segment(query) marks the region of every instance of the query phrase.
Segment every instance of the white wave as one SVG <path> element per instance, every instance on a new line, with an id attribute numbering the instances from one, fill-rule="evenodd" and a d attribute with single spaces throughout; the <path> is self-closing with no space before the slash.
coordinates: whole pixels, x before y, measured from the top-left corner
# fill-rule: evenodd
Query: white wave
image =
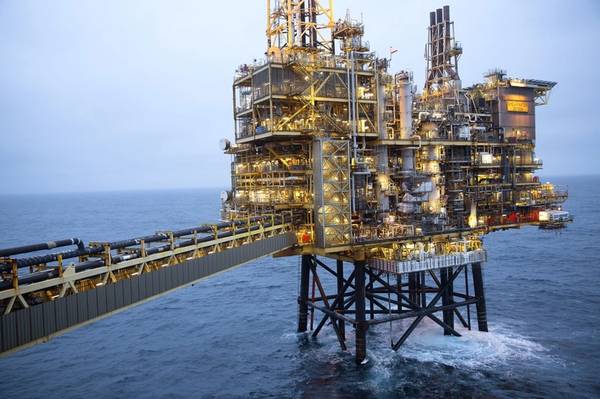
<path id="1" fill-rule="evenodd" d="M 380 325 L 368 335 L 368 357 L 380 378 L 390 377 L 398 357 L 417 360 L 422 363 L 434 363 L 463 369 L 472 368 L 478 370 L 527 361 L 534 363 L 551 363 L 564 366 L 564 362 L 560 359 L 552 356 L 545 347 L 529 338 L 514 332 L 511 328 L 495 323 L 490 325 L 490 332 L 476 332 L 476 321 L 472 321 L 474 330 L 469 331 L 461 326 L 455 326 L 462 337 L 444 336 L 442 328 L 431 320 L 423 320 L 399 350 L 395 353 L 391 348 L 390 331 L 387 325 Z M 341 352 L 334 333 L 330 327 L 324 329 L 319 336 L 317 346 L 313 347 L 313 357 L 323 361 L 332 362 Z M 391 337 L 395 342 L 410 324 L 409 322 L 394 324 Z M 354 353 L 354 331 L 348 328 L 346 335 L 349 353 Z M 281 335 L 280 339 L 287 342 L 299 340 L 296 332 L 286 332 Z M 345 361 L 349 361 L 351 357 L 344 356 Z"/>
<path id="2" fill-rule="evenodd" d="M 551 360 L 546 348 L 541 345 L 502 326 L 496 325 L 490 326 L 490 332 L 469 331 L 465 329 L 458 329 L 462 337 L 444 336 L 441 327 L 428 320 L 423 322 L 412 334 L 398 352 L 403 357 L 417 360 L 421 362 L 433 362 L 455 367 L 463 367 L 476 368 L 496 366 L 500 364 L 507 364 L 513 361 L 528 361 Z M 396 331 L 393 335 L 400 336 L 401 331 Z"/>

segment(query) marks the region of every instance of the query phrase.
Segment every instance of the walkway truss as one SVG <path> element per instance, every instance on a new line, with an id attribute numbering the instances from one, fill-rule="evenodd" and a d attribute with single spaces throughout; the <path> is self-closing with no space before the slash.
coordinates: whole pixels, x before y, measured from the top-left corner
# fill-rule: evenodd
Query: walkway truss
<path id="1" fill-rule="evenodd" d="M 241 221 L 202 226 L 178 231 L 160 232 L 154 235 L 109 243 L 91 243 L 87 247 L 78 239 L 65 240 L 9 249 L 0 251 L 0 312 L 0 352 L 7 352 L 46 340 L 67 330 L 119 311 L 252 260 L 284 250 L 296 244 L 296 238 L 289 215 L 268 215 Z M 78 245 L 77 249 L 35 256 L 21 257 L 25 253 L 69 245 Z"/>

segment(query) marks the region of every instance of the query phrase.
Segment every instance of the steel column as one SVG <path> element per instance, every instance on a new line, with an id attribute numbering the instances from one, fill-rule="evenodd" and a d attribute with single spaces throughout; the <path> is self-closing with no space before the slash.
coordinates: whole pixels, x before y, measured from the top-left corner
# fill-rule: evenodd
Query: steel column
<path id="1" fill-rule="evenodd" d="M 448 287 L 446 292 L 447 296 L 448 305 L 454 305 L 454 281 L 449 281 Z M 453 309 L 448 311 L 448 323 L 447 323 L 450 327 L 454 329 L 454 318 L 456 310 L 457 309 Z M 452 276 L 454 270 L 451 266 L 447 271 L 448 276 Z M 449 330 L 446 335 L 452 335 Z"/>
<path id="2" fill-rule="evenodd" d="M 427 292 L 426 287 L 425 280 L 426 282 L 426 277 L 425 272 L 420 272 L 420 276 L 421 296 L 421 306 L 426 308 L 427 304 L 426 293 Z"/>
<path id="3" fill-rule="evenodd" d="M 338 307 L 337 312 L 343 314 L 344 310 L 344 274 L 343 270 L 344 266 L 344 262 L 341 260 L 337 260 L 336 264 L 337 268 L 336 273 L 337 271 L 337 303 Z M 345 321 L 341 319 L 339 321 L 339 330 L 341 335 L 345 340 Z"/>
<path id="4" fill-rule="evenodd" d="M 366 333 L 368 326 L 366 321 L 365 306 L 366 289 L 365 288 L 365 261 L 354 261 L 355 275 L 355 306 L 356 316 L 355 314 L 356 326 L 355 338 L 356 344 L 356 352 L 355 359 L 358 364 L 363 364 L 366 359 Z"/>
<path id="5" fill-rule="evenodd" d="M 487 316 L 482 272 L 481 263 L 473 263 L 472 266 L 473 282 L 474 286 L 475 296 L 477 298 L 476 307 L 478 326 L 479 331 L 488 332 Z"/>
<path id="6" fill-rule="evenodd" d="M 417 287 L 416 278 L 416 272 L 412 272 L 408 274 L 408 285 L 409 297 L 410 301 L 418 305 L 418 300 L 416 292 L 416 285 Z"/>
<path id="7" fill-rule="evenodd" d="M 441 270 L 440 268 L 440 289 L 441 289 L 447 285 L 448 276 L 446 268 L 442 268 Z M 448 304 L 447 298 L 446 291 L 442 291 L 442 306 L 447 306 Z M 448 322 L 447 313 L 448 312 L 444 311 L 442 312 L 443 318 L 442 317 L 443 321 L 446 325 Z M 444 335 L 448 335 L 446 329 L 444 329 Z"/>
<path id="8" fill-rule="evenodd" d="M 469 287 L 468 268 L 468 264 L 465 268 L 464 272 L 465 278 L 465 295 L 467 299 L 469 296 Z M 471 322 L 470 305 L 468 305 L 467 308 L 467 318 L 468 330 L 471 330 Z"/>
<path id="9" fill-rule="evenodd" d="M 374 301 L 372 297 L 370 295 L 369 298 L 369 316 L 372 321 L 374 318 Z M 372 291 L 374 282 L 373 277 L 370 273 L 369 275 L 368 280 L 368 286 L 371 291 Z"/>
<path id="10" fill-rule="evenodd" d="M 401 311 L 402 309 L 402 276 L 403 275 L 399 274 L 397 276 L 397 305 L 398 311 Z"/>
<path id="11" fill-rule="evenodd" d="M 449 278 L 452 274 L 452 268 L 444 268 L 440 270 L 440 278 L 442 287 L 447 286 L 446 290 L 443 291 L 442 296 L 442 306 L 451 306 L 453 302 L 452 298 L 453 296 L 453 283 L 448 281 Z M 452 328 L 454 328 L 454 312 L 451 308 L 443 311 L 443 322 Z M 451 330 L 446 328 L 444 330 L 444 335 L 452 335 Z"/>
<path id="12" fill-rule="evenodd" d="M 309 287 L 310 267 L 312 260 L 310 255 L 301 255 L 301 267 L 300 286 L 300 290 L 298 300 L 298 332 L 303 332 L 307 331 L 308 313 L 308 308 L 307 304 L 309 291 Z"/>

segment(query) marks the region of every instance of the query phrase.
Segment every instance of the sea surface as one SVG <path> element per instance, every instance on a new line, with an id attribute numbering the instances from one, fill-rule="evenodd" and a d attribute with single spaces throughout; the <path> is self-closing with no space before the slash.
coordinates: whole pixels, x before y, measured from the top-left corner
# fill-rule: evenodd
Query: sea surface
<path id="1" fill-rule="evenodd" d="M 330 326 L 316 339 L 296 333 L 296 297 L 298 290 L 298 258 L 261 259 L 65 334 L 43 344 L 0 358 L 0 398 L 178 398 L 182 397 L 251 398 L 379 398 L 408 397 L 591 398 L 600 396 L 600 177 L 554 178 L 557 183 L 569 185 L 570 197 L 566 207 L 575 214 L 575 223 L 560 232 L 530 228 L 494 233 L 485 238 L 490 260 L 484 268 L 490 333 L 460 330 L 462 337 L 444 337 L 439 326 L 424 322 L 397 353 L 390 349 L 390 337 L 398 338 L 404 325 L 382 325 L 368 331 L 368 365 L 361 367 L 354 365 L 352 332 L 349 328 L 350 352 L 341 352 Z M 88 240 L 116 240 L 161 230 L 188 227 L 217 219 L 219 190 L 196 190 L 0 196 L 0 247 L 72 237 Z"/>

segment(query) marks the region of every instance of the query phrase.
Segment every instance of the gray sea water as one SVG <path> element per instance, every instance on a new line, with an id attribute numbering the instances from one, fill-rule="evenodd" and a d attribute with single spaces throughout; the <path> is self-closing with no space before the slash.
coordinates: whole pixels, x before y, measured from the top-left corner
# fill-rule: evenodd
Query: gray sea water
<path id="1" fill-rule="evenodd" d="M 600 211 L 600 177 L 552 179 L 569 187 L 571 196 L 566 206 L 576 215 L 575 223 L 559 233 L 531 228 L 495 233 L 485 238 L 490 257 L 485 272 L 490 333 L 461 331 L 463 337 L 444 337 L 439 326 L 424 322 L 397 353 L 389 348 L 390 336 L 398 337 L 402 324 L 392 330 L 386 325 L 368 331 L 369 363 L 364 367 L 355 366 L 352 353 L 342 352 L 329 328 L 317 340 L 295 332 L 298 258 L 262 259 L 68 333 L 43 344 L 0 358 L 0 398 L 61 398 L 84 397 L 117 398 L 159 397 L 164 398 L 195 397 L 221 398 L 268 397 L 334 398 L 443 397 L 556 397 L 585 398 L 600 397 Z M 218 190 L 163 191 L 0 196 L 0 247 L 75 236 L 87 240 L 114 240 L 162 230 L 187 227 L 214 220 L 218 214 Z"/>

